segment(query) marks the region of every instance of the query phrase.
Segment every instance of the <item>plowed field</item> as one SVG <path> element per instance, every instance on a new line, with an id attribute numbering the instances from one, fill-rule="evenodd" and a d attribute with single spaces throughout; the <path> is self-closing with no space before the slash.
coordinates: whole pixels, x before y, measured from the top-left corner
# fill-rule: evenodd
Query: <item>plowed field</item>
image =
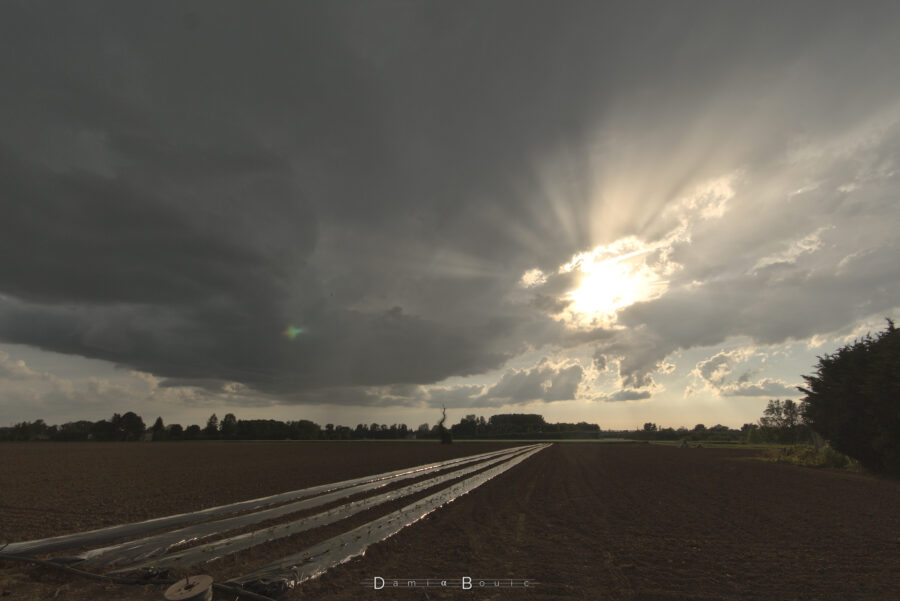
<path id="1" fill-rule="evenodd" d="M 900 483 L 869 476 L 761 462 L 749 450 L 567 443 L 552 446 L 384 542 L 371 546 L 363 558 L 355 559 L 288 593 L 284 599 L 387 600 L 471 599 L 475 601 L 599 599 L 644 601 L 665 600 L 900 599 Z M 0 446 L 0 541 L 17 541 L 156 517 L 498 448 L 490 444 L 366 443 L 188 443 L 184 444 L 37 444 Z M 44 569 L 0 560 L 0 592 L 7 599 L 162 599 L 163 586 L 133 587 L 94 582 Z M 372 518 L 366 514 L 347 526 L 335 526 L 239 553 L 198 569 L 222 581 Z M 409 579 L 458 580 L 471 576 L 474 589 L 405 588 Z M 493 589 L 494 579 L 531 579 L 530 588 Z M 385 589 L 372 590 L 375 576 L 385 578 Z"/>

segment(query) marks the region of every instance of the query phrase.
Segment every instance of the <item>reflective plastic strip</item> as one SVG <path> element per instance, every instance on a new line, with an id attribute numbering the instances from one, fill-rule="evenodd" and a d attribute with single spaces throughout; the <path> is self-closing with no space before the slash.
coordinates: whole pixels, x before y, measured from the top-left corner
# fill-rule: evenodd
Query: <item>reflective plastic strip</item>
<path id="1" fill-rule="evenodd" d="M 183 568 L 200 563 L 212 561 L 219 558 L 254 546 L 334 523 L 382 504 L 400 499 L 489 467 L 527 450 L 532 447 L 522 447 L 515 453 L 480 461 L 475 465 L 444 474 L 394 490 L 339 506 L 318 514 L 251 532 L 197 546 L 115 570 L 113 574 L 125 573 L 144 569 Z M 116 557 L 115 565 L 122 565 Z"/>
<path id="2" fill-rule="evenodd" d="M 247 586 L 251 590 L 258 588 L 271 592 L 293 588 L 302 582 L 320 575 L 328 569 L 363 553 L 369 545 L 390 537 L 443 505 L 452 501 L 518 464 L 549 445 L 541 445 L 486 471 L 450 486 L 398 510 L 345 533 L 322 542 L 302 551 L 266 565 L 252 572 L 227 581 Z"/>
<path id="3" fill-rule="evenodd" d="M 442 469 L 447 466 L 472 459 L 470 456 L 437 463 L 432 463 L 339 482 L 320 485 L 312 487 L 187 513 L 179 514 L 138 522 L 48 538 L 9 543 L 3 549 L 4 554 L 27 555 L 45 553 L 75 547 L 89 546 L 106 543 L 123 538 L 130 538 L 156 530 L 160 530 L 184 524 L 256 509 L 320 494 L 362 483 L 394 478 L 406 474 L 417 472 L 422 473 Z M 505 452 L 504 450 L 480 454 L 473 457 L 491 456 Z"/>
<path id="4" fill-rule="evenodd" d="M 88 551 L 80 555 L 85 560 L 77 565 L 83 568 L 126 566 L 161 555 L 173 546 L 190 543 L 208 537 L 319 506 L 410 478 L 419 477 L 431 470 L 424 470 L 399 475 L 393 478 L 378 480 L 340 489 L 326 494 L 276 507 L 216 521 L 201 523 L 177 530 Z M 453 463 L 452 467 L 482 461 L 490 461 L 495 458 L 476 456 Z M 516 449 L 504 449 L 497 457 L 501 460 L 514 453 L 521 452 L 521 448 Z"/>

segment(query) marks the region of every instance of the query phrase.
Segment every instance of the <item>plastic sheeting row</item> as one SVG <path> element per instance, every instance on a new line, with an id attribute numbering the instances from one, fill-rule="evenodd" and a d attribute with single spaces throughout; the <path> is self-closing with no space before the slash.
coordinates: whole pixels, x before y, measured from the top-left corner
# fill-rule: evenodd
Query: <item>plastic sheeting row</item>
<path id="1" fill-rule="evenodd" d="M 158 559 L 149 559 L 141 563 L 133 564 L 116 572 L 126 572 L 148 568 L 167 568 L 188 566 L 210 561 L 257 545 L 293 535 L 308 530 L 334 523 L 371 508 L 412 495 L 454 479 L 462 477 L 508 459 L 508 454 L 479 463 L 394 490 L 341 505 L 321 513 L 262 529 L 253 531 L 168 554 Z M 154 550 L 142 557 L 151 557 L 164 552 L 164 548 L 157 544 L 150 547 Z M 155 538 L 168 542 L 174 537 L 163 535 Z M 255 521 L 259 522 L 272 517 L 267 515 L 259 515 Z M 209 532 L 218 522 L 203 524 Z M 332 499 L 324 499 L 318 504 L 323 504 Z M 222 532 L 233 528 L 223 528 L 218 531 Z M 114 563 L 123 563 L 121 557 Z M 310 501 L 319 501 L 318 497 Z M 278 511 L 283 514 L 290 511 Z M 261 513 L 270 513 L 276 510 Z"/>
<path id="2" fill-rule="evenodd" d="M 534 446 L 500 464 L 421 499 L 405 507 L 344 533 L 262 567 L 252 572 L 228 581 L 255 591 L 276 594 L 295 587 L 304 581 L 320 575 L 330 568 L 363 554 L 368 546 L 392 536 L 442 506 L 467 493 L 547 447 L 547 444 Z"/>
<path id="3" fill-rule="evenodd" d="M 107 543 L 118 539 L 131 538 L 154 531 L 163 530 L 184 524 L 198 522 L 223 516 L 241 513 L 351 487 L 360 484 L 377 482 L 404 477 L 416 477 L 460 463 L 467 462 L 508 452 L 510 449 L 434 463 L 333 483 L 321 485 L 216 507 L 143 521 L 54 537 L 27 541 L 8 543 L 3 550 L 5 554 L 24 555 L 47 553 L 67 549 L 92 546 Z"/>
<path id="4" fill-rule="evenodd" d="M 281 592 L 365 552 L 368 546 L 391 536 L 445 504 L 455 500 L 550 445 L 537 444 L 511 448 L 298 490 L 222 506 L 140 522 L 44 539 L 12 543 L 3 549 L 6 554 L 27 555 L 113 543 L 69 557 L 59 559 L 86 568 L 117 568 L 114 573 L 182 568 L 210 561 L 261 544 L 334 523 L 375 507 L 450 484 L 408 505 L 343 534 L 312 546 L 229 581 L 247 588 L 271 594 Z M 338 505 L 319 513 L 202 544 L 203 539 L 266 522 L 377 490 L 407 479 L 419 478 L 438 473 L 414 483 Z M 163 531 L 141 538 L 134 538 L 156 531 Z"/>

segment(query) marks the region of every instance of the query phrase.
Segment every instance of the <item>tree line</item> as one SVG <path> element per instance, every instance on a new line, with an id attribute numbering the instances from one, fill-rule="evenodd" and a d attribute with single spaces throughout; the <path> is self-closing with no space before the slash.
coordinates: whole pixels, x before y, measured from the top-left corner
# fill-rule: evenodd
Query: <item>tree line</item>
<path id="1" fill-rule="evenodd" d="M 233 413 L 228 413 L 220 421 L 215 413 L 210 416 L 204 427 L 194 424 L 185 427 L 177 423 L 166 425 L 161 417 L 157 417 L 151 426 L 147 427 L 142 417 L 130 411 L 123 414 L 114 414 L 111 418 L 94 422 L 83 420 L 56 425 L 48 425 L 41 419 L 31 422 L 22 422 L 8 428 L 0 428 L 0 440 L 14 441 L 146 441 L 237 440 L 340 440 L 363 439 L 404 439 L 416 437 L 432 437 L 432 431 L 425 423 L 415 432 L 404 424 L 359 424 L 354 428 L 328 423 L 324 427 L 310 420 L 282 421 L 271 419 L 237 419 Z"/>
<path id="2" fill-rule="evenodd" d="M 793 444 L 825 440 L 836 450 L 856 460 L 872 471 L 900 474 L 900 333 L 889 318 L 887 329 L 873 338 L 870 334 L 820 358 L 815 373 L 803 377 L 807 385 L 798 389 L 807 396 L 799 403 L 789 400 L 771 399 L 757 423 L 743 425 L 739 431 L 719 424 L 708 428 L 702 423 L 691 428 L 661 428 L 649 421 L 640 430 L 601 430 L 597 423 L 548 423 L 539 414 L 502 414 L 489 417 L 467 415 L 449 429 L 451 436 L 458 439 L 575 438 L 629 438 L 646 440 L 741 441 L 750 443 L 767 442 Z M 422 424 L 414 430 L 403 424 L 359 424 L 355 427 L 327 424 L 323 427 L 311 421 L 239 420 L 230 412 L 220 421 L 214 413 L 203 428 L 195 424 L 185 428 L 178 424 L 165 425 L 160 416 L 148 429 L 140 416 L 131 411 L 94 422 L 84 420 L 50 426 L 40 419 L 0 429 L 0 440 L 15 441 L 50 440 L 56 441 L 213 440 L 282 440 L 439 439 L 447 435 L 442 420 L 433 426 Z"/>
<path id="3" fill-rule="evenodd" d="M 430 425 L 425 422 L 414 429 L 405 424 L 358 424 L 354 427 L 330 424 L 323 426 L 309 420 L 281 421 L 270 419 L 239 419 L 232 413 L 226 414 L 221 420 L 213 413 L 203 427 L 195 424 L 184 427 L 178 423 L 166 425 L 160 416 L 148 427 L 140 415 L 131 411 L 94 422 L 83 420 L 48 426 L 41 418 L 32 422 L 21 422 L 7 428 L 0 428 L 0 441 L 171 441 L 194 440 L 363 440 L 441 439 L 441 424 Z M 505 414 L 492 416 L 487 420 L 483 417 L 467 416 L 449 429 L 455 438 L 479 438 L 570 437 L 598 437 L 601 428 L 595 424 L 546 423 L 542 416 L 531 414 Z"/>
<path id="4" fill-rule="evenodd" d="M 0 428 L 0 441 L 141 441 L 226 440 L 364 440 L 441 439 L 440 422 L 433 425 L 423 423 L 414 429 L 405 424 L 357 424 L 354 428 L 329 423 L 323 426 L 309 420 L 281 421 L 270 419 L 237 419 L 233 413 L 226 414 L 221 420 L 213 413 L 203 427 L 195 424 L 184 427 L 178 423 L 166 425 L 160 416 L 148 427 L 141 416 L 131 411 L 94 422 L 83 420 L 50 426 L 40 419 L 33 422 L 21 422 L 10 428 Z M 639 430 L 601 430 L 599 425 L 585 422 L 571 423 L 548 423 L 540 414 L 497 414 L 487 418 L 470 414 L 448 429 L 454 439 L 595 439 L 626 438 L 644 440 L 736 441 L 744 435 L 744 430 L 735 430 L 719 425 L 706 428 L 702 423 L 692 428 L 659 428 L 650 422 Z"/>
<path id="5" fill-rule="evenodd" d="M 440 423 L 432 425 L 424 423 L 414 429 L 405 424 L 358 424 L 354 427 L 330 424 L 323 426 L 309 420 L 283 421 L 268 419 L 237 419 L 233 413 L 226 414 L 221 420 L 213 413 L 203 427 L 195 424 L 184 427 L 178 423 L 166 425 L 160 416 L 148 427 L 141 416 L 131 411 L 94 422 L 83 420 L 48 426 L 42 419 L 31 422 L 22 422 L 8 428 L 0 428 L 0 441 L 141 441 L 226 440 L 363 440 L 441 439 Z M 732 440 L 742 432 L 718 425 L 708 429 L 701 424 L 691 430 L 666 428 L 658 430 L 654 424 L 645 424 L 644 430 L 601 430 L 599 425 L 585 422 L 571 423 L 548 423 L 540 414 L 497 414 L 487 418 L 470 414 L 448 429 L 454 439 L 587 439 L 626 438 L 672 440 L 683 438 L 694 440 Z"/>

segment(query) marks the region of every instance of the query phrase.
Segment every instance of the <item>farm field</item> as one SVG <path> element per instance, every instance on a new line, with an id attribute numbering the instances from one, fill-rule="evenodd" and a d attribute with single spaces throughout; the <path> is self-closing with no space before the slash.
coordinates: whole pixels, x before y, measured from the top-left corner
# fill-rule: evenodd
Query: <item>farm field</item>
<path id="1" fill-rule="evenodd" d="M 545 449 L 352 560 L 285 594 L 284 599 L 411 599 L 535 600 L 602 599 L 643 601 L 769 599 L 896 599 L 900 584 L 900 483 L 869 476 L 756 461 L 753 450 L 726 448 L 681 449 L 654 445 L 567 443 Z M 427 443 L 247 443 L 177 444 L 33 444 L 0 446 L 0 542 L 19 541 L 158 517 L 510 446 L 490 443 L 458 443 L 449 447 Z M 8 599 L 161 599 L 164 586 L 134 587 L 95 582 L 39 567 L 0 560 L 0 592 Z M 191 570 L 223 581 L 366 522 L 409 501 L 402 501 L 356 515 L 348 520 L 237 553 Z M 392 588 L 392 579 L 456 579 L 472 577 L 474 590 Z M 478 588 L 479 579 L 528 579 L 537 584 L 528 589 Z M 387 581 L 384 590 L 372 590 L 376 575 Z"/>

